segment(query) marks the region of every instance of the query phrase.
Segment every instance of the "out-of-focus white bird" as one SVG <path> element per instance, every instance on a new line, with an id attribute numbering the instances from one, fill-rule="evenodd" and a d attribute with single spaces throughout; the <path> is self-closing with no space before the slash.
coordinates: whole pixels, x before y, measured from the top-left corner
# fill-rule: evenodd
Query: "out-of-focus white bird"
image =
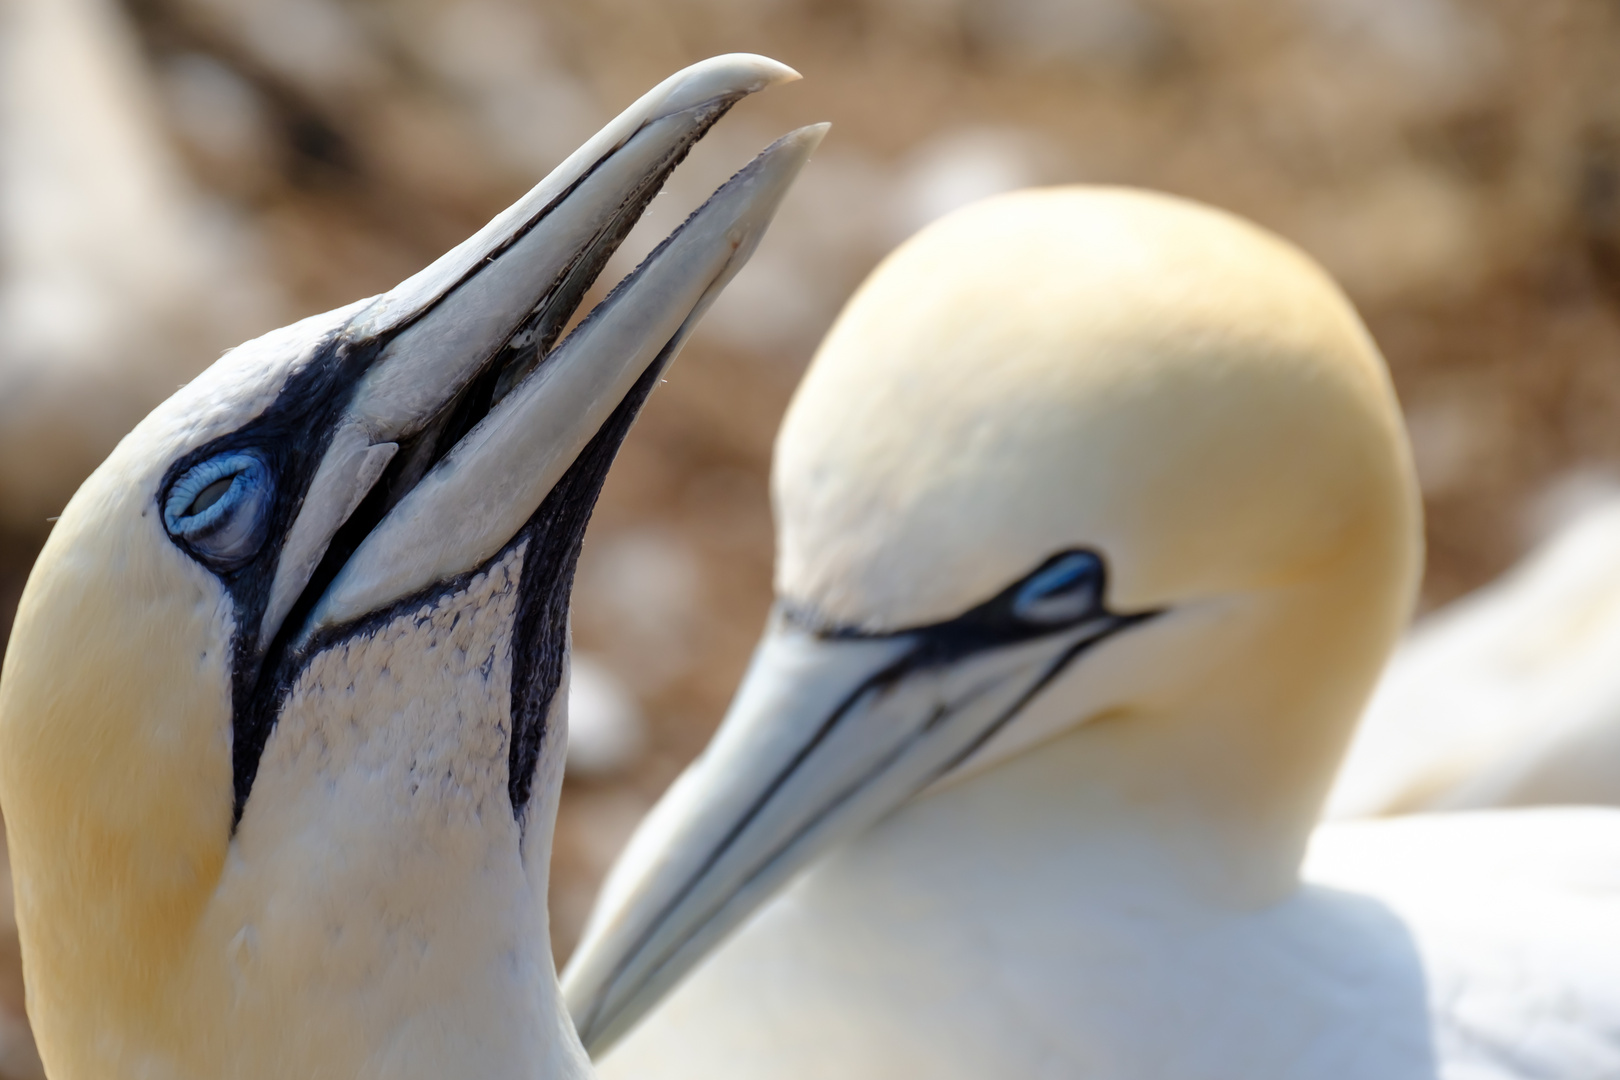
<path id="1" fill-rule="evenodd" d="M 162 128 L 132 32 L 111 0 L 0 0 L 0 530 L 40 537 L 76 487 L 133 424 L 274 308 L 273 293 L 229 228 L 202 213 Z"/>
<path id="2" fill-rule="evenodd" d="M 590 1070 L 559 996 L 547 932 L 546 885 L 565 740 L 569 588 L 582 536 L 605 473 L 640 406 L 702 312 L 749 255 L 823 129 L 806 128 L 781 140 L 728 182 L 561 343 L 551 347 L 595 276 L 686 152 L 738 99 L 794 73 L 762 57 L 732 55 L 694 66 L 656 87 L 486 228 L 390 292 L 270 333 L 234 350 L 143 420 L 72 497 L 29 579 L 0 678 L 0 774 L 31 1013 L 48 1073 L 57 1080 L 343 1077 L 578 1077 Z"/>
<path id="3" fill-rule="evenodd" d="M 642 751 L 645 738 L 645 723 L 635 698 L 607 664 L 589 655 L 574 652 L 571 660 L 569 709 L 570 718 L 567 766 L 570 775 L 590 779 L 608 778 L 629 768 Z"/>
<path id="4" fill-rule="evenodd" d="M 1418 811 L 1525 805 L 1620 805 L 1620 503 L 1612 499 L 1587 508 L 1504 577 L 1422 620 L 1395 654 L 1364 715 L 1328 803 L 1329 817 L 1355 817 Z"/>
<path id="5" fill-rule="evenodd" d="M 710 746 L 648 817 L 613 874 L 563 986 L 592 1052 L 626 1039 L 602 1064 L 605 1076 L 812 1078 L 1087 1076 L 1226 1079 L 1610 1076 L 1620 1064 L 1620 812 L 1593 810 L 1454 815 L 1315 827 L 1318 814 L 1357 717 L 1408 615 L 1421 569 L 1419 499 L 1398 407 L 1382 360 L 1350 305 L 1319 267 L 1290 246 L 1233 217 L 1160 195 L 1074 187 L 992 199 L 942 220 L 903 246 L 872 275 L 832 329 L 791 405 L 777 444 L 778 605 L 728 716 Z"/>

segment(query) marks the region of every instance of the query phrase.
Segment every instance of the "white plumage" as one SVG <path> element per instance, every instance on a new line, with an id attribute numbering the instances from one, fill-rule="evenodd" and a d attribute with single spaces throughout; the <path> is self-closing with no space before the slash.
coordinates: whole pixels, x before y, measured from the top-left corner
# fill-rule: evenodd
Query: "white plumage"
<path id="1" fill-rule="evenodd" d="M 1289 245 L 1225 214 L 1147 193 L 1076 187 L 991 199 L 933 225 L 889 257 L 844 310 L 798 391 L 777 444 L 778 608 L 717 737 L 647 819 L 613 874 L 563 984 L 586 1041 L 609 1077 L 1117 1077 L 1210 1080 L 1609 1077 L 1620 1062 L 1620 812 L 1550 810 L 1313 826 L 1354 725 L 1409 612 L 1421 567 L 1420 506 L 1400 416 L 1382 361 L 1348 303 L 1322 271 Z"/>

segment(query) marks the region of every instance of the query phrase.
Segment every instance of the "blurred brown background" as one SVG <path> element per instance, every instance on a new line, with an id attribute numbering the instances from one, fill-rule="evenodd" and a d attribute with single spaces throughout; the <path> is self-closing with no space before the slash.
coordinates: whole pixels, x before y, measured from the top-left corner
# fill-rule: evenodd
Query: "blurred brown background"
<path id="1" fill-rule="evenodd" d="M 594 736 L 564 794 L 553 886 L 553 934 L 565 959 L 600 877 L 637 818 L 708 737 L 744 664 L 770 598 L 771 530 L 765 486 L 772 434 L 791 389 L 840 303 L 881 255 L 929 219 L 980 196 L 1023 185 L 1077 181 L 1145 185 L 1199 198 L 1251 217 L 1302 244 L 1345 283 L 1389 359 L 1409 419 L 1429 514 L 1428 606 L 1491 578 L 1578 503 L 1610 488 L 1620 474 L 1620 8 L 1607 0 L 613 0 L 588 5 L 485 0 L 0 0 L 0 627 L 55 510 L 124 429 L 224 347 L 269 327 L 388 287 L 484 222 L 643 90 L 686 63 L 727 50 L 761 51 L 798 67 L 806 80 L 743 103 L 694 154 L 612 267 L 621 273 L 754 151 L 791 126 L 828 118 L 835 127 L 753 262 L 711 313 L 625 447 L 588 537 L 574 602 Z M 0 1025 L 0 1072 L 32 1074 L 23 1034 Z M 0 984 L 0 1021 L 20 1016 L 20 982 Z"/>

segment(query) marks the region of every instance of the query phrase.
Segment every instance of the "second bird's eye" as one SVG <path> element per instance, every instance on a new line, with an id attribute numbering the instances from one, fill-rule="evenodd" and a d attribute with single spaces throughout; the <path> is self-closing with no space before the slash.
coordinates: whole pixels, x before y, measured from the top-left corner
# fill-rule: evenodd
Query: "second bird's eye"
<path id="1" fill-rule="evenodd" d="M 271 469 L 262 457 L 250 451 L 232 451 L 198 463 L 174 482 L 163 502 L 163 519 L 169 534 L 214 568 L 228 570 L 242 566 L 258 552 L 265 539 L 275 491 Z"/>
<path id="2" fill-rule="evenodd" d="M 1102 601 L 1103 569 L 1101 560 L 1092 552 L 1074 551 L 1055 556 L 1029 578 L 1015 595 L 1012 607 L 1014 615 L 1029 622 L 1052 624 L 1072 621 L 1098 609 Z"/>

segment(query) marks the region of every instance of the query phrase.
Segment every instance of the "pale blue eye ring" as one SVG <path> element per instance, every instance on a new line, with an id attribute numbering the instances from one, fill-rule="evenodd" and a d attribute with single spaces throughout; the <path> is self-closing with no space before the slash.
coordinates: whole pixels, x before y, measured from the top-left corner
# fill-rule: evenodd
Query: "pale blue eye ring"
<path id="1" fill-rule="evenodd" d="M 1057 557 L 1035 574 L 1017 591 L 1012 606 L 1014 614 L 1029 622 L 1052 624 L 1070 622 L 1097 611 L 1102 605 L 1103 566 L 1100 559 L 1092 552 L 1074 551 Z"/>
<path id="2" fill-rule="evenodd" d="M 274 482 L 270 467 L 259 454 L 249 451 L 230 451 L 195 465 L 173 483 L 163 503 L 163 521 L 170 535 L 208 562 L 221 569 L 233 569 L 249 561 L 264 545 L 274 498 Z"/>

